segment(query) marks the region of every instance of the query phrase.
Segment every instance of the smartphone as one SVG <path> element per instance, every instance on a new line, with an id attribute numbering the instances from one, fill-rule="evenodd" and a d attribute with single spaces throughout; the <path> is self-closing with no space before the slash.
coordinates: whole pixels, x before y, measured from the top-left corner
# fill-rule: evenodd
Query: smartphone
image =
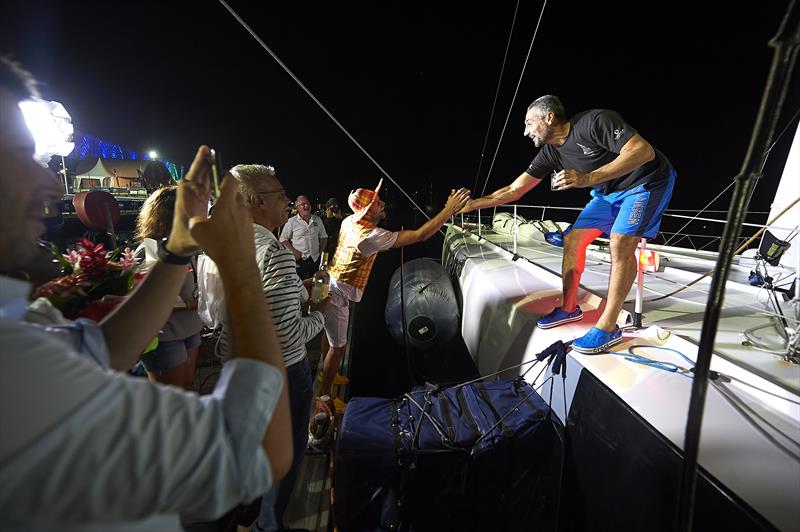
<path id="1" fill-rule="evenodd" d="M 560 190 L 558 188 L 554 186 L 554 179 L 557 173 L 556 171 L 553 171 L 550 176 L 550 189 L 554 191 Z"/>
<path id="2" fill-rule="evenodd" d="M 220 197 L 220 185 L 224 175 L 222 168 L 221 158 L 216 150 L 211 148 L 207 156 L 207 160 L 211 168 L 212 177 L 214 190 L 216 199 Z"/>

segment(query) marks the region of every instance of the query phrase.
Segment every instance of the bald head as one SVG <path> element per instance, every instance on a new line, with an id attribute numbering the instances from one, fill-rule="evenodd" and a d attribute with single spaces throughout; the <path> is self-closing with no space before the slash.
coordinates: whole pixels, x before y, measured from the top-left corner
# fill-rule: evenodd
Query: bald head
<path id="1" fill-rule="evenodd" d="M 304 195 L 299 195 L 295 202 L 295 207 L 302 218 L 307 221 L 311 218 L 312 213 L 311 206 L 309 199 Z"/>

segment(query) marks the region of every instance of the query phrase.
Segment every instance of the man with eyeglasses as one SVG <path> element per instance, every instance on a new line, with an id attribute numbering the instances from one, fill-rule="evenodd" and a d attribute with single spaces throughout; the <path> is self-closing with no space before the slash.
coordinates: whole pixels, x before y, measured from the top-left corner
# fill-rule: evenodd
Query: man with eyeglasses
<path id="1" fill-rule="evenodd" d="M 324 225 L 321 219 L 312 213 L 311 203 L 306 196 L 301 195 L 296 198 L 295 204 L 298 214 L 287 221 L 280 234 L 280 240 L 293 254 L 297 263 L 297 272 L 301 279 L 309 279 L 319 268 L 319 258 L 321 253 L 326 248 L 328 236 Z"/>
<path id="2" fill-rule="evenodd" d="M 175 212 L 169 236 L 159 244 L 158 260 L 148 275 L 115 311 L 97 324 L 85 319 L 51 329 L 23 321 L 31 284 L 0 273 L 0 374 L 2 435 L 0 439 L 0 530 L 29 531 L 83 530 L 122 531 L 140 530 L 181 531 L 180 513 L 213 520 L 238 502 L 258 496 L 284 475 L 291 464 L 290 428 L 283 364 L 278 354 L 278 341 L 263 298 L 258 296 L 259 276 L 254 263 L 252 223 L 239 206 L 239 194 L 231 182 L 223 183 L 214 217 L 205 216 L 211 188 L 206 146 L 201 146 L 184 178 L 178 184 Z M 228 298 L 228 315 L 238 324 L 232 336 L 236 351 L 223 368 L 213 394 L 201 398 L 196 394 L 125 375 L 168 317 L 185 276 L 190 257 L 201 247 L 216 261 Z M 3 200 L 3 215 L 0 219 L 0 272 L 15 272 L 36 255 L 36 241 L 43 230 L 44 206 L 62 197 L 58 179 L 34 160 L 35 142 L 18 103 L 38 96 L 34 79 L 22 67 L 0 55 L 0 196 Z"/>
<path id="3" fill-rule="evenodd" d="M 272 166 L 253 164 L 240 164 L 230 169 L 230 174 L 236 181 L 252 218 L 255 238 L 255 256 L 261 276 L 263 295 L 269 305 L 272 321 L 275 326 L 286 370 L 294 452 L 291 468 L 279 485 L 274 485 L 261 500 L 241 508 L 238 513 L 239 526 L 251 526 L 261 507 L 257 530 L 279 530 L 281 523 L 306 446 L 312 396 L 312 377 L 305 344 L 322 331 L 324 323 L 323 311 L 327 303 L 311 304 L 311 312 L 305 318 L 302 314 L 302 306 L 309 298 L 310 278 L 305 284 L 298 276 L 294 256 L 275 236 L 276 229 L 287 222 L 289 200 Z M 235 328 L 225 318 L 218 348 L 224 358 L 231 351 L 230 332 Z M 204 277 L 214 271 L 201 265 L 197 276 Z M 208 307 L 214 306 L 213 295 L 201 293 L 201 299 L 206 298 Z"/>

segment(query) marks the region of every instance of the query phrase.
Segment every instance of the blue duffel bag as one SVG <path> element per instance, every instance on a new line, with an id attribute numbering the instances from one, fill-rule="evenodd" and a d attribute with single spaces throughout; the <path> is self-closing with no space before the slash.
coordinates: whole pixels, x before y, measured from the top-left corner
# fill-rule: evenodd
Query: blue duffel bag
<path id="1" fill-rule="evenodd" d="M 482 382 L 443 388 L 417 388 L 397 399 L 358 397 L 350 400 L 339 432 L 334 473 L 335 524 L 341 531 L 387 530 L 526 530 L 535 522 L 537 530 L 552 530 L 556 518 L 562 446 L 559 437 L 562 428 L 548 406 L 529 384 L 519 380 Z"/>

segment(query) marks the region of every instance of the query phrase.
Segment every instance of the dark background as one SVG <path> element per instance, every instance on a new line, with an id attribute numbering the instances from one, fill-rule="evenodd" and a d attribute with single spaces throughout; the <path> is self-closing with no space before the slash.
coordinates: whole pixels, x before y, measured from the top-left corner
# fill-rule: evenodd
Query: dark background
<path id="1" fill-rule="evenodd" d="M 569 114 L 596 107 L 613 108 L 670 158 L 680 175 L 672 208 L 699 208 L 721 191 L 740 170 L 773 55 L 767 44 L 776 31 L 789 2 L 778 0 L 753 4 L 703 3 L 701 14 L 698 2 L 569 2 L 549 0 L 513 108 L 511 102 L 543 3 L 521 1 L 484 159 L 481 155 L 516 3 L 511 1 L 480 2 L 470 8 L 465 2 L 248 2 L 234 0 L 231 5 L 400 186 L 426 204 L 432 190 L 440 206 L 444 192 L 457 185 L 482 188 L 507 115 L 511 114 L 487 188 L 491 192 L 523 172 L 536 150 L 521 134 L 525 107 L 537 96 L 549 93 L 561 95 Z M 244 161 L 274 164 L 288 191 L 322 199 L 336 194 L 342 201 L 353 186 L 372 186 L 382 174 L 218 2 L 60 2 L 35 0 L 5 4 L 0 22 L 0 52 L 13 53 L 44 82 L 45 97 L 63 102 L 80 131 L 138 150 L 154 149 L 165 159 L 186 165 L 200 142 L 216 146 L 229 166 Z M 776 148 L 752 204 L 753 210 L 768 210 L 795 128 L 791 128 Z M 583 205 L 587 191 L 554 193 L 541 186 L 525 197 L 526 204 Z M 785 126 L 800 105 L 796 75 L 779 127 Z M 725 209 L 730 193 L 711 208 Z M 400 196 L 388 186 L 389 199 Z"/>

